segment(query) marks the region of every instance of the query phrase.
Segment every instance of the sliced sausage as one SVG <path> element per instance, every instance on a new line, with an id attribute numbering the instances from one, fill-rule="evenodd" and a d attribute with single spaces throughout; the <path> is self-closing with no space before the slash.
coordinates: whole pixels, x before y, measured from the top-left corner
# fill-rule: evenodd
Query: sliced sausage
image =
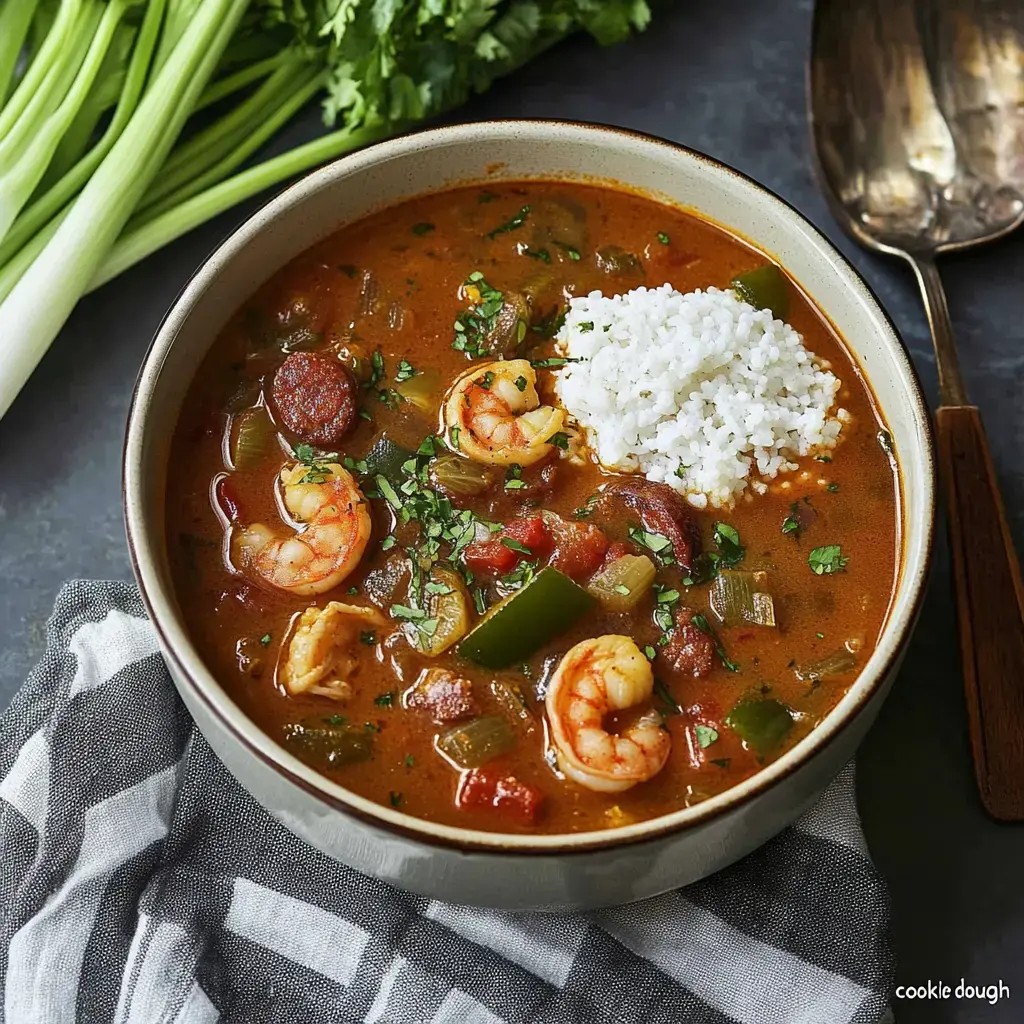
<path id="1" fill-rule="evenodd" d="M 671 542 L 674 556 L 679 565 L 688 573 L 692 570 L 694 558 L 700 553 L 700 533 L 694 516 L 685 500 L 667 484 L 651 481 L 641 477 L 633 477 L 609 486 L 605 494 L 610 499 L 618 498 L 628 507 L 638 514 L 645 529 L 650 532 L 662 535 Z"/>
<path id="2" fill-rule="evenodd" d="M 326 449 L 338 445 L 352 428 L 357 416 L 357 386 L 351 373 L 337 360 L 316 353 L 292 352 L 284 361 L 275 374 L 272 386 L 272 399 L 279 420 L 293 433 L 308 443 Z"/>
<path id="3" fill-rule="evenodd" d="M 405 702 L 406 707 L 428 711 L 435 722 L 442 723 L 455 721 L 477 715 L 478 709 L 472 691 L 471 682 L 443 669 L 429 669 L 424 672 L 420 680 L 406 695 Z"/>
<path id="4" fill-rule="evenodd" d="M 669 635 L 669 641 L 661 652 L 669 668 L 675 673 L 688 677 L 699 678 L 710 672 L 714 664 L 715 650 L 713 638 L 691 623 L 692 613 L 689 609 L 681 608 L 677 616 L 677 623 Z"/>

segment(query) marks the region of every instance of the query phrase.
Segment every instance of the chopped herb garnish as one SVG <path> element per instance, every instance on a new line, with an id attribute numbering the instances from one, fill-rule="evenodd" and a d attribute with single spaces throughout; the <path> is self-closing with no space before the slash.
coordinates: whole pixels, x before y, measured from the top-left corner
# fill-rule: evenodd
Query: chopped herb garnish
<path id="1" fill-rule="evenodd" d="M 837 544 L 815 547 L 809 554 L 808 563 L 812 571 L 817 575 L 833 574 L 844 569 L 848 563 L 849 558 L 841 554 L 841 546 Z"/>
<path id="2" fill-rule="evenodd" d="M 642 650 L 645 655 L 649 660 L 653 661 L 656 656 L 656 650 L 654 646 L 650 645 L 646 645 Z"/>
<path id="3" fill-rule="evenodd" d="M 395 379 L 396 383 L 401 383 L 415 376 L 418 372 L 407 359 L 402 359 L 399 364 Z"/>
<path id="4" fill-rule="evenodd" d="M 521 392 L 525 392 L 528 385 L 528 382 L 525 376 L 520 375 L 515 379 L 514 383 L 517 389 Z"/>
<path id="5" fill-rule="evenodd" d="M 531 360 L 530 365 L 536 369 L 548 369 L 560 367 L 570 363 L 582 362 L 583 360 L 579 358 L 559 357 L 549 357 L 537 360 Z"/>
<path id="6" fill-rule="evenodd" d="M 533 249 L 528 246 L 526 246 L 521 249 L 522 254 L 531 258 L 537 259 L 550 264 L 551 258 L 549 251 L 545 248 Z"/>
<path id="7" fill-rule="evenodd" d="M 370 388 L 375 387 L 385 375 L 385 366 L 382 351 L 378 348 L 371 354 L 371 374 L 366 386 Z"/>
<path id="8" fill-rule="evenodd" d="M 824 633 L 819 631 L 815 633 L 815 635 L 818 639 L 824 639 Z"/>
<path id="9" fill-rule="evenodd" d="M 473 383 L 485 390 L 489 390 L 493 383 L 496 377 L 495 372 L 488 370 L 479 378 L 474 379 Z"/>
<path id="10" fill-rule="evenodd" d="M 389 794 L 390 805 L 394 808 L 398 808 L 403 800 L 403 794 L 400 792 L 391 791 Z"/>
<path id="11" fill-rule="evenodd" d="M 571 245 L 558 241 L 554 241 L 553 244 L 564 251 L 572 261 L 577 262 L 581 260 L 581 255 L 579 251 Z"/>
<path id="12" fill-rule="evenodd" d="M 615 592 L 621 595 L 628 596 L 631 592 L 630 588 L 623 584 L 619 584 L 614 587 Z"/>
<path id="13" fill-rule="evenodd" d="M 395 695 L 394 691 L 389 691 L 380 694 L 374 698 L 374 705 L 381 707 L 392 707 L 394 702 Z"/>
<path id="14" fill-rule="evenodd" d="M 799 537 L 802 528 L 799 516 L 799 502 L 793 501 L 790 507 L 790 514 L 783 520 L 781 531 L 782 533 L 791 535 L 795 538 Z"/>
<path id="15" fill-rule="evenodd" d="M 307 473 L 300 479 L 299 483 L 322 484 L 333 475 L 331 469 L 325 463 L 338 458 L 337 454 L 332 453 L 317 455 L 312 447 L 304 442 L 295 446 L 294 453 L 298 461 L 309 467 Z"/>
<path id="16" fill-rule="evenodd" d="M 435 225 L 428 222 L 421 222 L 414 225 L 411 230 L 414 235 L 419 236 L 423 236 L 432 232 L 435 230 Z"/>
<path id="17" fill-rule="evenodd" d="M 532 555 L 533 551 L 528 546 L 513 538 L 504 537 L 499 541 L 504 546 L 514 551 L 528 555 Z"/>
<path id="18" fill-rule="evenodd" d="M 668 538 L 661 534 L 646 531 L 638 527 L 630 527 L 627 532 L 631 540 L 650 551 L 661 556 L 671 555 L 671 542 Z"/>
<path id="19" fill-rule="evenodd" d="M 739 672 L 739 666 L 729 659 L 719 637 L 704 615 L 700 614 L 694 614 L 691 620 L 692 624 L 711 638 L 714 644 L 716 652 L 724 668 L 732 672 Z"/>
<path id="20" fill-rule="evenodd" d="M 819 462 L 826 463 L 832 463 L 832 457 L 826 454 L 820 454 L 815 456 L 814 455 L 814 460 Z"/>
<path id="21" fill-rule="evenodd" d="M 657 238 L 660 243 L 666 246 L 670 244 L 670 237 L 667 233 L 663 232 L 657 232 Z"/>
<path id="22" fill-rule="evenodd" d="M 451 426 L 449 433 L 450 442 L 453 448 L 458 449 L 459 445 L 459 440 L 460 428 L 457 426 Z"/>
<path id="23" fill-rule="evenodd" d="M 347 717 L 337 714 L 333 714 L 325 719 L 325 723 L 336 726 L 344 726 L 347 722 Z"/>
<path id="24" fill-rule="evenodd" d="M 525 223 L 530 211 L 530 205 L 524 205 L 515 216 L 505 223 L 495 228 L 491 231 L 487 233 L 487 237 L 492 240 L 502 234 L 510 232 L 519 228 Z"/>
<path id="25" fill-rule="evenodd" d="M 667 707 L 670 714 L 679 714 L 683 710 L 663 681 L 655 676 L 653 688 L 654 692 Z"/>
<path id="26" fill-rule="evenodd" d="M 600 499 L 600 495 L 594 494 L 586 499 L 585 505 L 576 509 L 574 515 L 579 520 L 588 518 L 593 512 L 596 505 Z"/>
<path id="27" fill-rule="evenodd" d="M 711 727 L 701 724 L 694 725 L 694 734 L 699 747 L 705 749 L 719 739 L 719 735 L 718 731 Z"/>
<path id="28" fill-rule="evenodd" d="M 372 646 L 375 645 L 377 640 L 375 631 L 371 629 L 372 630 L 361 631 L 359 635 L 360 642 L 368 646 Z"/>
<path id="29" fill-rule="evenodd" d="M 834 482 L 830 482 L 826 487 L 826 490 L 831 493 L 835 493 L 839 491 L 840 487 L 838 483 Z"/>
<path id="30" fill-rule="evenodd" d="M 522 468 L 519 464 L 513 463 L 508 468 L 505 475 L 504 488 L 506 491 L 517 490 L 526 486 L 526 482 L 521 479 Z"/>
<path id="31" fill-rule="evenodd" d="M 504 294 L 490 285 L 480 271 L 473 271 L 464 283 L 464 288 L 473 290 L 472 294 L 480 295 L 470 308 L 459 315 L 454 322 L 455 336 L 451 344 L 455 350 L 464 352 L 469 358 L 478 358 L 488 354 L 487 341 L 496 326 L 498 316 L 504 304 Z"/>
<path id="32" fill-rule="evenodd" d="M 412 768 L 415 764 L 415 757 L 411 754 L 407 754 L 404 759 L 404 763 L 406 768 Z"/>
<path id="33" fill-rule="evenodd" d="M 354 585 L 349 587 L 347 593 L 350 595 L 358 595 L 360 589 Z"/>
<path id="34" fill-rule="evenodd" d="M 270 632 L 261 637 L 259 642 L 264 646 L 268 646 L 271 642 L 272 638 Z"/>
<path id="35" fill-rule="evenodd" d="M 588 321 L 584 322 L 581 322 L 576 325 L 578 330 L 582 333 L 588 333 L 594 331 L 594 321 Z"/>
<path id="36" fill-rule="evenodd" d="M 389 535 L 382 540 L 380 544 L 380 551 L 387 551 L 394 547 L 397 542 L 395 537 L 393 535 Z"/>
<path id="37" fill-rule="evenodd" d="M 394 618 L 406 621 L 419 621 L 425 619 L 427 614 L 424 610 L 403 605 L 396 604 L 390 607 L 390 613 Z"/>
<path id="38" fill-rule="evenodd" d="M 714 539 L 720 551 L 718 562 L 721 566 L 731 568 L 739 564 L 745 558 L 745 549 L 741 546 L 739 532 L 729 524 L 722 522 L 717 522 L 714 527 Z"/>
<path id="39" fill-rule="evenodd" d="M 386 501 L 396 512 L 401 510 L 403 503 L 402 499 L 398 494 L 390 482 L 382 475 L 378 475 L 375 479 L 381 494 Z"/>
<path id="40" fill-rule="evenodd" d="M 552 437 L 548 439 L 547 443 L 557 447 L 562 450 L 568 450 L 570 438 L 567 433 L 559 431 L 555 433 Z"/>

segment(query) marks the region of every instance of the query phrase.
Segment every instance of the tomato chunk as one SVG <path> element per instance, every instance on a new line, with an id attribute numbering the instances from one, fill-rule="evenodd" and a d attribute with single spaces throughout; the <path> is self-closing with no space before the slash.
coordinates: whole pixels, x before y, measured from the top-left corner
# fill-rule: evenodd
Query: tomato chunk
<path id="1" fill-rule="evenodd" d="M 512 571 L 524 559 L 536 559 L 543 561 L 551 550 L 551 538 L 545 523 L 539 515 L 510 520 L 504 526 L 496 539 L 469 544 L 464 552 L 464 560 L 468 568 L 476 574 L 491 575 L 503 575 Z"/>
<path id="2" fill-rule="evenodd" d="M 505 776 L 479 769 L 474 769 L 462 775 L 456 797 L 456 806 L 460 809 L 489 807 L 522 824 L 531 824 L 535 822 L 541 807 L 543 794 L 534 787 L 517 779 L 512 775 Z"/>
<path id="3" fill-rule="evenodd" d="M 578 580 L 590 576 L 601 567 L 608 547 L 608 538 L 601 529 L 589 523 L 573 523 L 552 517 L 548 523 L 555 545 L 549 564 L 571 578 Z"/>
<path id="4" fill-rule="evenodd" d="M 223 476 L 217 482 L 214 489 L 216 501 L 220 509 L 231 523 L 238 523 L 243 519 L 241 505 L 234 487 L 229 477 Z"/>

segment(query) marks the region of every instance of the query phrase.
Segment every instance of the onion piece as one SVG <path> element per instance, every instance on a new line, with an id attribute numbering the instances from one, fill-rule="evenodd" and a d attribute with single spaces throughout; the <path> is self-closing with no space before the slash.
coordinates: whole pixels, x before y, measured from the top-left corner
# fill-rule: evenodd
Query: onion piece
<path id="1" fill-rule="evenodd" d="M 711 609 L 724 627 L 748 624 L 770 627 L 777 626 L 772 596 L 763 589 L 767 582 L 767 573 L 762 571 L 730 570 L 719 570 L 712 584 L 710 596 Z"/>
<path id="2" fill-rule="evenodd" d="M 265 407 L 257 406 L 246 410 L 235 417 L 232 426 L 232 437 L 230 451 L 232 465 L 237 470 L 247 470 L 259 464 L 272 448 L 277 431 Z"/>
<path id="3" fill-rule="evenodd" d="M 644 596 L 648 594 L 656 576 L 656 569 L 651 559 L 644 555 L 627 554 L 617 558 L 594 575 L 586 586 L 588 592 L 610 610 L 620 612 L 628 611 L 635 607 Z"/>
<path id="4" fill-rule="evenodd" d="M 475 768 L 511 750 L 515 745 L 516 737 L 509 722 L 499 714 L 473 719 L 457 726 L 438 737 L 436 743 L 438 750 L 461 770 Z"/>

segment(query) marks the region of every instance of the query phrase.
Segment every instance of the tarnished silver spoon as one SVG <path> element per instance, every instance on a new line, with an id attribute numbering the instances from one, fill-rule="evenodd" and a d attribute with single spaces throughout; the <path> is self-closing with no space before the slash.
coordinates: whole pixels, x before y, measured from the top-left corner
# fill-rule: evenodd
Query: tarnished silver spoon
<path id="1" fill-rule="evenodd" d="M 1020 571 L 979 411 L 968 403 L 935 256 L 998 239 L 1024 222 L 1024 1 L 1007 0 L 819 0 L 814 14 L 809 89 L 812 132 L 824 185 L 835 215 L 859 243 L 909 262 L 920 285 L 936 352 L 940 394 L 936 425 L 947 503 L 968 711 L 977 779 L 984 807 L 1000 820 L 1024 820 L 1024 597 Z"/>

